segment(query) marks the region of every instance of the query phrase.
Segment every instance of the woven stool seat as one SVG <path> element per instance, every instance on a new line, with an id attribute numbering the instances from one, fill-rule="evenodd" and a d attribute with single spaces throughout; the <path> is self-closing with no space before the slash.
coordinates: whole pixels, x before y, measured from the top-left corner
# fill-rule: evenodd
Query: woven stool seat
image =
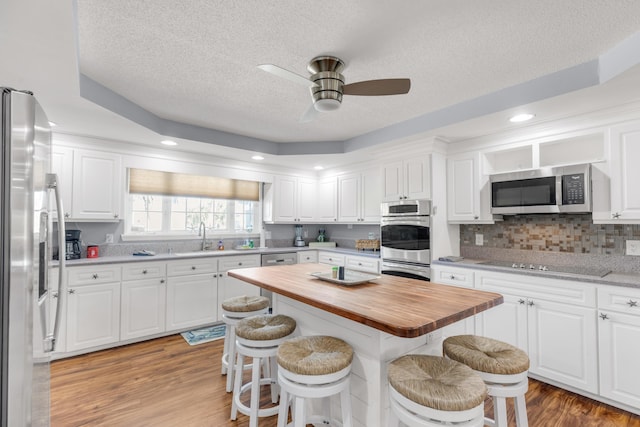
<path id="1" fill-rule="evenodd" d="M 511 375 L 526 372 L 529 368 L 529 358 L 525 352 L 510 344 L 486 337 L 471 335 L 461 335 L 447 338 L 443 343 L 443 351 L 446 356 L 452 359 L 465 364 L 474 370 L 493 374 L 506 375 Z"/>
<path id="2" fill-rule="evenodd" d="M 228 298 L 221 303 L 223 310 L 230 312 L 237 312 L 241 313 L 262 310 L 269 306 L 269 298 L 262 296 L 242 296 Z"/>
<path id="3" fill-rule="evenodd" d="M 388 378 L 391 385 L 396 391 L 410 400 L 423 406 L 444 411 L 464 411 L 474 408 L 483 403 L 487 392 L 486 387 L 481 378 L 468 367 L 455 361 L 436 356 L 418 355 L 405 355 L 391 362 L 388 369 Z"/>
<path id="4" fill-rule="evenodd" d="M 280 346 L 278 350 L 277 359 L 278 364 L 289 371 L 301 375 L 324 375 L 334 373 L 346 368 L 351 364 L 353 357 L 353 350 L 351 346 L 342 340 L 334 337 L 324 336 L 302 336 L 287 341 Z"/>
<path id="5" fill-rule="evenodd" d="M 246 318 L 236 324 L 236 336 L 244 339 L 256 341 L 271 340 L 282 338 L 293 333 L 296 328 L 296 321 L 290 317 L 283 315 L 259 315 Z"/>

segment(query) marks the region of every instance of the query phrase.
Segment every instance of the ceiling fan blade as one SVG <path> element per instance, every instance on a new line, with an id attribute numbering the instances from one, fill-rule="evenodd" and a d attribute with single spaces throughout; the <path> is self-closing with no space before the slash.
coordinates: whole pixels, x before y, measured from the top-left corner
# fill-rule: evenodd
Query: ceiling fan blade
<path id="1" fill-rule="evenodd" d="M 390 95 L 405 94 L 409 92 L 411 85 L 410 79 L 402 78 L 398 79 L 386 79 L 362 81 L 349 84 L 343 86 L 343 94 L 348 95 L 371 96 L 377 96 Z"/>
<path id="2" fill-rule="evenodd" d="M 300 118 L 299 121 L 301 123 L 307 123 L 312 121 L 316 119 L 319 113 L 315 107 L 313 103 L 309 106 L 309 107 L 303 114 Z"/>
<path id="3" fill-rule="evenodd" d="M 295 83 L 304 85 L 308 87 L 318 86 L 317 84 L 309 80 L 309 78 L 303 76 L 282 68 L 272 64 L 262 64 L 257 66 L 262 70 L 275 75 L 282 78 L 289 80 Z"/>

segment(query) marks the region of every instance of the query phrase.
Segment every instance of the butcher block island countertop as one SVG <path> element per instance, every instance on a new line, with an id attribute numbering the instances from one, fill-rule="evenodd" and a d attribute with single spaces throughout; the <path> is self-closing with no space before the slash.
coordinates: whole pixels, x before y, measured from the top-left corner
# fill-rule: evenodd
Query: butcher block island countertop
<path id="1" fill-rule="evenodd" d="M 249 268 L 228 271 L 229 275 L 264 289 L 396 336 L 408 338 L 418 337 L 486 310 L 503 302 L 503 298 L 500 294 L 451 286 L 388 275 L 383 275 L 374 281 L 351 286 L 336 284 L 318 279 L 309 274 L 315 272 L 331 272 L 331 265 L 306 263 L 302 264 Z"/>

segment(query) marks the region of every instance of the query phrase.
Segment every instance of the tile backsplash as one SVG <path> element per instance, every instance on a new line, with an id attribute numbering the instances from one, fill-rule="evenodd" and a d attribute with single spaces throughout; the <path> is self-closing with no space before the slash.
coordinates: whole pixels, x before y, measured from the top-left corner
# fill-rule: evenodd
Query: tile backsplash
<path id="1" fill-rule="evenodd" d="M 599 225 L 593 224 L 591 215 L 585 214 L 542 214 L 538 215 L 527 215 L 505 216 L 504 220 L 490 225 L 461 225 L 461 246 L 475 246 L 475 234 L 482 234 L 484 239 L 483 247 L 581 254 L 625 255 L 625 243 L 627 239 L 640 240 L 640 225 L 616 224 Z"/>

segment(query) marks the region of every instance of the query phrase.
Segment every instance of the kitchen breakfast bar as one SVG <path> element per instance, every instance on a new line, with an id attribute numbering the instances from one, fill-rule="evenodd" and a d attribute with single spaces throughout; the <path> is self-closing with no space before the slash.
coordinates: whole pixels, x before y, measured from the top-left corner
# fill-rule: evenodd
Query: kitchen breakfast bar
<path id="1" fill-rule="evenodd" d="M 354 426 L 366 427 L 386 426 L 389 407 L 387 389 L 387 363 L 404 354 L 413 353 L 441 355 L 441 328 L 491 308 L 503 302 L 502 295 L 494 293 L 462 288 L 394 276 L 384 275 L 373 281 L 350 286 L 345 286 L 320 280 L 309 274 L 318 272 L 326 273 L 331 271 L 331 266 L 323 264 L 298 264 L 267 267 L 248 268 L 229 271 L 228 275 L 273 292 L 273 313 L 284 314 L 295 318 L 301 335 L 329 335 L 343 339 L 354 348 L 351 387 Z"/>

